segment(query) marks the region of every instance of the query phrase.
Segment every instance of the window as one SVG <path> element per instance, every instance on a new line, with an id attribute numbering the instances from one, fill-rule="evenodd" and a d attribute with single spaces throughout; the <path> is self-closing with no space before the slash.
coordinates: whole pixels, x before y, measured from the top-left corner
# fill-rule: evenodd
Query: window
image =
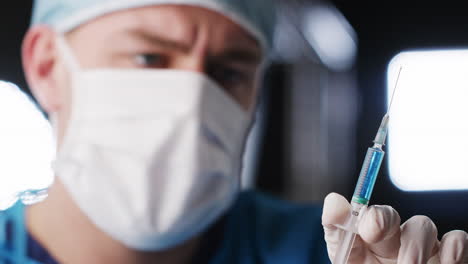
<path id="1" fill-rule="evenodd" d="M 53 173 L 51 167 L 51 163 L 55 155 L 55 145 L 53 141 L 52 131 L 49 123 L 29 97 L 16 86 L 11 83 L 0 81 L 0 211 L 9 207 L 18 199 L 15 198 L 18 192 L 33 189 L 42 189 L 48 187 L 51 183 L 53 179 Z"/>
<path id="2" fill-rule="evenodd" d="M 425 51 L 403 52 L 394 57 L 388 66 L 387 85 L 387 105 L 390 100 L 400 67 L 402 67 L 401 75 L 390 115 L 388 150 L 389 171 L 392 182 L 401 189 L 407 191 L 455 190 L 468 189 L 468 50 L 439 50 L 435 51 Z"/>

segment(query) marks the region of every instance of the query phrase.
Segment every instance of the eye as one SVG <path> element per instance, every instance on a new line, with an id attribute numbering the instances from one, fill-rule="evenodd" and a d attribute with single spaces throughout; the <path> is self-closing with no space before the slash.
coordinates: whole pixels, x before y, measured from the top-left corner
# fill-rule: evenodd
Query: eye
<path id="1" fill-rule="evenodd" d="M 214 66 L 209 73 L 210 76 L 219 83 L 224 86 L 231 87 L 233 86 L 245 84 L 248 80 L 248 74 L 240 70 L 236 69 L 232 67 L 221 66 L 217 65 L 219 66 Z"/>
<path id="2" fill-rule="evenodd" d="M 248 108 L 252 101 L 253 96 L 255 92 L 254 80 L 255 72 L 253 69 L 252 71 L 247 67 L 238 67 L 228 66 L 221 64 L 211 65 L 213 66 L 208 65 L 207 70 L 207 74 L 224 89 L 224 91 L 228 94 L 239 104 L 244 108 Z"/>
<path id="3" fill-rule="evenodd" d="M 151 54 L 147 53 L 149 54 L 140 54 L 136 55 L 135 60 L 135 62 L 138 66 L 146 68 L 163 68 L 167 67 L 168 61 L 167 57 L 163 55 L 159 54 Z"/>

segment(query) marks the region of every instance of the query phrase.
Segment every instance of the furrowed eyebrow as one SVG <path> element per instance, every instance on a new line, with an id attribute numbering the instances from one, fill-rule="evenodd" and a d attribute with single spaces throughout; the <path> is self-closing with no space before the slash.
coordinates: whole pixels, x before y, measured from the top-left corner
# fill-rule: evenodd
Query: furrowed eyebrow
<path id="1" fill-rule="evenodd" d="M 191 44 L 169 39 L 159 34 L 151 32 L 146 32 L 140 29 L 130 29 L 126 32 L 131 36 L 141 40 L 148 43 L 170 50 L 178 51 L 184 53 L 189 53 L 191 49 Z M 232 47 L 213 55 L 214 59 L 220 61 L 228 61 L 237 63 L 250 64 L 259 64 L 262 58 L 261 52 L 248 48 Z"/>
<path id="2" fill-rule="evenodd" d="M 262 57 L 259 53 L 245 49 L 231 49 L 233 50 L 228 50 L 216 57 L 221 60 L 230 61 L 247 64 L 256 64 L 260 63 Z"/>
<path id="3" fill-rule="evenodd" d="M 191 46 L 184 43 L 173 40 L 168 39 L 160 35 L 158 35 L 154 33 L 150 33 L 146 32 L 136 29 L 133 29 L 128 31 L 128 32 L 131 36 L 142 40 L 148 43 L 166 48 L 166 49 L 179 51 L 184 53 L 188 53 L 190 51 L 191 47 Z"/>

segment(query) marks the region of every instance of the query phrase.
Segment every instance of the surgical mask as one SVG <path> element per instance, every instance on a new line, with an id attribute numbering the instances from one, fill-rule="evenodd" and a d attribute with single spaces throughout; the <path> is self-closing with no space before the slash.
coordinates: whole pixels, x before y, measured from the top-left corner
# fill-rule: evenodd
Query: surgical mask
<path id="1" fill-rule="evenodd" d="M 121 69 L 81 69 L 64 39 L 60 37 L 57 43 L 71 75 L 71 111 L 67 128 L 54 165 L 57 175 L 81 210 L 98 228 L 129 248 L 145 251 L 161 250 L 176 246 L 202 232 L 225 212 L 233 202 L 239 190 L 241 156 L 245 139 L 251 120 L 250 116 L 215 83 L 200 73 L 171 70 Z"/>

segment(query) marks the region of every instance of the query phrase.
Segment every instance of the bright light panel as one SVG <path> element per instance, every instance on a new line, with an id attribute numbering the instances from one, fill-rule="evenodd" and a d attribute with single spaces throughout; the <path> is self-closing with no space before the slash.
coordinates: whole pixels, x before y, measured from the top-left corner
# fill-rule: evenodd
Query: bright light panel
<path id="1" fill-rule="evenodd" d="M 388 66 L 387 99 L 388 104 L 392 94 L 400 67 L 403 67 L 390 114 L 390 120 L 388 144 L 388 158 L 391 181 L 400 189 L 408 191 L 459 190 L 468 189 L 468 139 L 468 50 L 439 50 L 432 51 L 403 52 L 393 58 Z"/>
<path id="2" fill-rule="evenodd" d="M 49 123 L 28 96 L 22 92 L 18 87 L 11 83 L 0 81 L 0 210 L 8 208 L 14 200 L 12 199 L 18 192 L 31 189 L 40 189 L 48 187 L 53 182 L 53 175 L 51 167 L 51 163 L 55 155 L 55 151 L 51 127 Z"/>

